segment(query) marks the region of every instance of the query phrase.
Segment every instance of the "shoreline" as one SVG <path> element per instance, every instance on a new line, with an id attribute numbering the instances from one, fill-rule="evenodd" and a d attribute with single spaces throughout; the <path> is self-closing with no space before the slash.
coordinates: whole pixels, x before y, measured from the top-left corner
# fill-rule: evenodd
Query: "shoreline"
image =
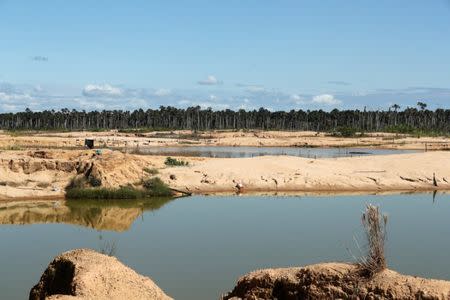
<path id="1" fill-rule="evenodd" d="M 399 190 L 394 189 L 390 190 L 338 190 L 306 191 L 284 190 L 286 191 L 256 190 L 247 191 L 240 193 L 231 190 L 225 191 L 208 192 L 200 193 L 193 193 L 191 196 L 199 196 L 212 197 L 216 196 L 247 197 L 269 197 L 273 196 L 286 197 L 312 197 L 317 198 L 333 196 L 339 197 L 352 196 L 362 196 L 367 195 L 378 196 L 401 195 L 427 194 L 431 196 L 436 192 L 436 195 L 445 195 L 450 194 L 450 189 L 429 189 L 407 190 Z M 30 202 L 36 203 L 41 202 L 64 202 L 71 201 L 75 202 L 79 199 L 68 199 L 63 196 L 40 196 L 38 197 L 32 196 L 26 197 L 0 197 L 0 204 L 18 203 L 23 202 L 23 203 Z M 91 199 L 97 201 L 121 201 L 121 199 Z M 190 196 L 179 196 L 175 195 L 170 198 L 175 200 Z M 138 200 L 146 200 L 151 201 L 154 197 L 147 197 L 149 198 L 135 199 Z M 85 200 L 92 200 L 90 199 L 82 199 Z M 128 201 L 129 199 L 122 199 Z"/>
<path id="2" fill-rule="evenodd" d="M 7 199 L 59 199 L 64 198 L 64 190 L 72 178 L 89 172 L 101 179 L 102 187 L 111 188 L 138 184 L 142 179 L 152 177 L 143 170 L 150 168 L 156 169 L 158 174 L 154 175 L 161 178 L 169 187 L 186 193 L 199 194 L 271 193 L 325 193 L 329 194 L 342 193 L 417 192 L 450 191 L 450 152 L 444 151 L 422 152 L 422 153 L 315 159 L 290 156 L 261 156 L 249 158 L 225 158 L 179 157 L 189 163 L 189 166 L 173 167 L 164 165 L 165 156 L 157 156 L 125 154 L 118 151 L 105 150 L 101 155 L 97 155 L 94 150 L 67 151 L 41 150 L 39 151 L 13 151 L 3 152 L 0 156 L 0 201 Z"/>

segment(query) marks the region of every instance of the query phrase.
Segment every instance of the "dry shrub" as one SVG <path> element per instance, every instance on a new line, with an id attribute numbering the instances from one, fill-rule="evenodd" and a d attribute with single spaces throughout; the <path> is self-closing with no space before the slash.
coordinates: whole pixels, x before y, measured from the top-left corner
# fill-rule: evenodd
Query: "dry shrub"
<path id="1" fill-rule="evenodd" d="M 366 255 L 361 257 L 357 263 L 360 270 L 363 275 L 370 277 L 386 268 L 385 249 L 385 243 L 387 235 L 386 227 L 387 223 L 387 215 L 382 215 L 378 207 L 372 204 L 368 204 L 365 211 L 362 216 L 362 222 L 367 241 L 367 251 Z"/>

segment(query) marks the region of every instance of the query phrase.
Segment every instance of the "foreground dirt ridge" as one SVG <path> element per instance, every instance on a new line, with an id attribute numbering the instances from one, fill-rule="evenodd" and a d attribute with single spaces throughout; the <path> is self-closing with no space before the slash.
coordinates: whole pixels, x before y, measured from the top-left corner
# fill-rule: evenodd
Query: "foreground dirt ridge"
<path id="1" fill-rule="evenodd" d="M 224 296 L 223 300 L 231 299 L 235 300 L 246 299 L 250 300 L 265 299 L 406 299 L 450 299 L 450 281 L 436 280 L 403 275 L 391 270 L 385 270 L 369 280 L 358 275 L 355 265 L 342 263 L 325 263 L 298 268 L 267 269 L 252 272 L 240 278 L 233 290 Z"/>
<path id="2" fill-rule="evenodd" d="M 39 282 L 30 290 L 29 300 L 56 299 L 115 299 L 119 300 L 128 299 L 143 299 L 166 300 L 173 299 L 168 296 L 149 278 L 141 275 L 124 265 L 114 257 L 109 256 L 87 249 L 77 249 L 60 254 L 52 261 L 44 272 Z"/>
<path id="3" fill-rule="evenodd" d="M 144 169 L 157 168 L 159 176 L 172 188 L 194 194 L 249 192 L 346 192 L 363 191 L 370 192 L 399 191 L 450 190 L 450 151 L 331 159 L 312 159 L 288 156 L 268 156 L 248 158 L 179 158 L 190 162 L 188 167 L 171 167 L 163 165 L 166 157 L 125 154 L 118 151 L 105 150 L 99 155 L 95 151 L 41 150 L 39 151 L 8 151 L 0 153 L 0 199 L 48 197 L 64 197 L 64 189 L 75 176 L 92 175 L 101 180 L 102 186 L 110 188 L 137 184 L 150 175 Z"/>
<path id="4" fill-rule="evenodd" d="M 370 278 L 361 277 L 355 265 L 344 263 L 324 263 L 304 267 L 269 269 L 255 271 L 241 277 L 232 291 L 222 296 L 223 300 L 232 299 L 236 300 L 245 299 L 251 300 L 266 299 L 450 299 L 450 281 L 436 280 L 403 275 L 391 270 L 385 270 Z M 167 300 L 172 299 L 163 292 L 150 278 L 140 275 L 120 262 L 115 258 L 87 249 L 76 249 L 61 254 L 52 261 L 42 275 L 39 281 L 31 290 L 29 296 L 30 300 L 53 299 L 144 299 Z"/>

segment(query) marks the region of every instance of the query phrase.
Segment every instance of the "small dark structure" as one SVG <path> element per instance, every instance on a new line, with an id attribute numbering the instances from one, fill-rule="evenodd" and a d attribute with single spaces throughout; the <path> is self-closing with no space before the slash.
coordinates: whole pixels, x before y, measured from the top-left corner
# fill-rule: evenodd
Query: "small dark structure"
<path id="1" fill-rule="evenodd" d="M 93 149 L 94 147 L 94 140 L 92 139 L 85 139 L 84 146 L 90 149 Z"/>

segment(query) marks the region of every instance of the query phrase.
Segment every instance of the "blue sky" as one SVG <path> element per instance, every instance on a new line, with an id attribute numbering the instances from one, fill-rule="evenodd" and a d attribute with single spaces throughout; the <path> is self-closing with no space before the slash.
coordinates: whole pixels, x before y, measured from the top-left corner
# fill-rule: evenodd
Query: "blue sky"
<path id="1" fill-rule="evenodd" d="M 0 112 L 22 110 L 27 107 L 35 110 L 68 108 L 85 109 L 113 109 L 156 108 L 163 104 L 181 107 L 196 105 L 218 109 L 258 108 L 263 106 L 273 110 L 355 108 L 380 109 L 398 102 L 402 107 L 413 106 L 418 100 L 427 102 L 430 108 L 450 106 L 450 1 L 446 0 L 387 0 L 359 1 L 345 0 L 275 1 L 271 0 L 183 1 L 42 1 L 0 0 Z"/>

